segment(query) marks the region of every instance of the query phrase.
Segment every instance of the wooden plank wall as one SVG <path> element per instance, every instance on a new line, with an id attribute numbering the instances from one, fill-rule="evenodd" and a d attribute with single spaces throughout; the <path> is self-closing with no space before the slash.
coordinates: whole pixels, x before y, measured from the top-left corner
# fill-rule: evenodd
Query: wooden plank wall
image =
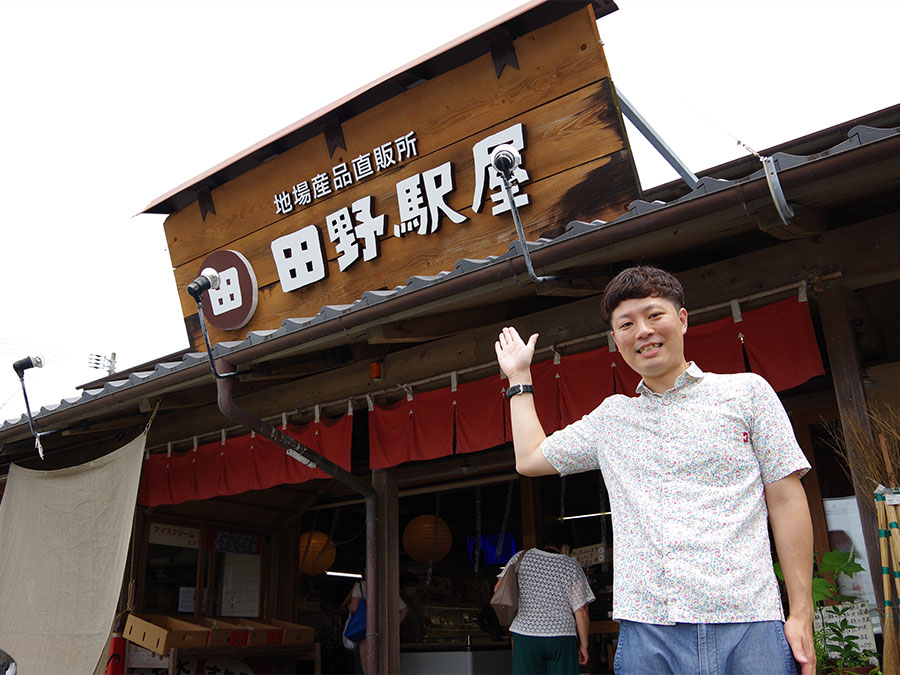
<path id="1" fill-rule="evenodd" d="M 323 134 L 316 136 L 212 191 L 216 213 L 202 218 L 195 202 L 167 218 L 165 228 L 186 325 L 196 323 L 196 307 L 182 289 L 197 275 L 207 254 L 225 248 L 241 251 L 253 265 L 260 288 L 258 309 L 248 325 L 230 333 L 211 327 L 212 341 L 240 339 L 249 331 L 276 328 L 283 318 L 313 316 L 323 305 L 351 303 L 368 290 L 393 288 L 414 275 L 428 275 L 453 268 L 457 260 L 503 254 L 516 235 L 510 213 L 492 216 L 488 188 L 479 214 L 471 210 L 475 182 L 472 146 L 482 138 L 521 122 L 525 128 L 525 167 L 531 179 L 521 187 L 532 199 L 521 211 L 528 239 L 556 230 L 572 219 L 614 219 L 638 196 L 638 185 L 591 7 L 586 8 L 513 41 L 520 69 L 506 67 L 498 80 L 490 54 L 417 86 L 342 123 L 347 151 L 339 149 L 329 158 Z M 412 131 L 416 132 L 418 155 L 285 215 L 275 213 L 273 195 L 346 161 Z M 413 233 L 402 238 L 392 237 L 393 224 L 400 222 L 395 185 L 399 180 L 449 162 L 454 166 L 455 190 L 447 196 L 447 205 L 470 219 L 458 225 L 443 217 L 439 231 L 426 237 Z M 367 195 L 374 196 L 374 213 L 389 216 L 379 258 L 366 263 L 360 259 L 342 273 L 338 271 L 336 250 L 326 234 L 325 216 Z M 282 291 L 269 245 L 273 240 L 312 224 L 320 226 L 329 267 L 326 279 L 286 294 Z"/>

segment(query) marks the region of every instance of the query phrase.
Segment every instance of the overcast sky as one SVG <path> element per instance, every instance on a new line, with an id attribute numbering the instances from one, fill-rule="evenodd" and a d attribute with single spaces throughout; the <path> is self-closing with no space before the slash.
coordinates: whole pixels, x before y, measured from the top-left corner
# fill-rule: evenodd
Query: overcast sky
<path id="1" fill-rule="evenodd" d="M 77 394 L 76 387 L 105 373 L 87 368 L 87 355 L 117 353 L 119 369 L 152 360 L 188 346 L 160 216 L 136 216 L 150 201 L 249 146 L 344 95 L 522 4 L 515 0 L 138 0 L 82 1 L 0 0 L 0 187 L 3 197 L 0 255 L 0 421 L 18 417 L 25 409 L 12 362 L 28 354 L 42 353 L 47 366 L 25 373 L 33 411 Z M 616 0 L 620 10 L 598 21 L 614 82 L 694 172 L 744 154 L 737 139 L 758 150 L 900 102 L 899 1 L 876 0 Z M 678 177 L 630 130 L 643 186 L 650 187 Z"/>

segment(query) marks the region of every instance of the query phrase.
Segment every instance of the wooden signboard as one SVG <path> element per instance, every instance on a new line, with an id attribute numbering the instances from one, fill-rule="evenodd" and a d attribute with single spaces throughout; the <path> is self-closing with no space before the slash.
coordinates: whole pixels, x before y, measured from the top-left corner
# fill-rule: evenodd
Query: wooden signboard
<path id="1" fill-rule="evenodd" d="M 516 236 L 509 203 L 487 156 L 496 145 L 510 143 L 522 152 L 516 199 L 528 240 L 559 233 L 570 220 L 610 220 L 622 214 L 638 194 L 637 179 L 590 5 L 512 41 L 519 69 L 506 66 L 498 76 L 490 53 L 417 85 L 341 123 L 345 148 L 330 153 L 325 133 L 313 137 L 211 191 L 215 212 L 204 216 L 194 203 L 171 215 L 164 224 L 188 331 L 196 322 L 196 306 L 183 290 L 211 260 L 223 276 L 221 289 L 203 301 L 212 341 L 241 339 L 248 331 L 278 328 L 283 319 L 313 316 L 325 305 L 351 304 L 367 290 L 392 289 L 414 275 L 431 275 L 454 268 L 457 260 L 503 254 Z"/>

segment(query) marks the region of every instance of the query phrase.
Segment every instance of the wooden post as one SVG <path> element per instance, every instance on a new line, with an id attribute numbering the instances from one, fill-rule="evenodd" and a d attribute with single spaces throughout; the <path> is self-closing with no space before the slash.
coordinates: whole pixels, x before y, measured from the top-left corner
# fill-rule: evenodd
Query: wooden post
<path id="1" fill-rule="evenodd" d="M 378 496 L 378 522 L 377 561 L 378 569 L 383 571 L 378 580 L 378 615 L 379 673 L 395 673 L 399 672 L 399 564 L 399 498 L 396 478 L 390 469 L 373 470 L 373 486 Z M 371 584 L 373 580 L 367 580 L 367 584 Z"/>
<path id="2" fill-rule="evenodd" d="M 803 477 L 802 482 L 806 492 L 813 526 L 814 544 L 814 552 L 823 553 L 829 551 L 830 547 L 827 534 L 827 526 L 818 475 L 810 429 L 810 425 L 816 423 L 827 409 L 820 409 L 791 413 L 790 417 L 797 440 L 811 466 L 810 471 Z"/>
<path id="3" fill-rule="evenodd" d="M 296 573 L 299 564 L 298 551 L 298 536 L 296 523 L 292 521 L 291 523 L 272 536 L 278 562 L 276 566 L 276 603 L 273 616 L 291 621 L 297 621 L 297 594 Z"/>
<path id="4" fill-rule="evenodd" d="M 818 304 L 842 427 L 846 438 L 853 439 L 847 430 L 851 424 L 871 432 L 859 362 L 859 356 L 852 332 L 845 288 L 833 285 L 818 294 Z M 847 450 L 850 462 L 850 469 L 864 536 L 869 568 L 878 608 L 885 606 L 881 582 L 880 558 L 877 521 L 872 508 L 874 497 L 874 484 L 871 490 L 863 490 L 858 486 L 866 479 L 859 477 L 858 447 L 848 444 Z"/>

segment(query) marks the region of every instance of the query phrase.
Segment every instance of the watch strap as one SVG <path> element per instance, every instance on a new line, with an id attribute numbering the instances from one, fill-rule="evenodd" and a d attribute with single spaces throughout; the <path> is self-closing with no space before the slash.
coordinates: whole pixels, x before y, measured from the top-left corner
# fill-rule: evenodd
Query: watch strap
<path id="1" fill-rule="evenodd" d="M 516 395 L 526 393 L 534 394 L 534 389 L 533 385 L 529 384 L 517 384 L 513 385 L 506 389 L 506 397 L 511 398 Z"/>

